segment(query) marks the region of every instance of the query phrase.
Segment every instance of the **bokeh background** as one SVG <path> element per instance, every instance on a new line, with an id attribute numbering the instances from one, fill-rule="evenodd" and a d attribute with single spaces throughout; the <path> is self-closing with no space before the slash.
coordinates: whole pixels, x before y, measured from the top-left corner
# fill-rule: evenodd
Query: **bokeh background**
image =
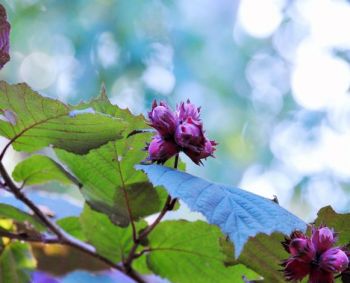
<path id="1" fill-rule="evenodd" d="M 220 142 L 214 159 L 208 159 L 201 168 L 188 162 L 188 171 L 211 180 L 236 186 L 270 198 L 276 195 L 281 205 L 307 221 L 312 221 L 321 207 L 331 205 L 338 212 L 347 212 L 350 202 L 350 91 L 350 0 L 163 0 L 1 0 L 7 9 L 12 27 L 11 40 L 11 60 L 0 73 L 0 78 L 13 83 L 26 82 L 34 89 L 45 95 L 71 103 L 75 103 L 96 96 L 103 81 L 112 103 L 129 108 L 136 114 L 146 113 L 154 99 L 166 101 L 174 107 L 179 102 L 188 98 L 202 107 L 202 119 L 209 137 Z M 37 191 L 32 196 L 54 210 L 60 204 L 66 208 L 60 215 L 79 213 L 79 197 L 57 201 Z M 13 166 L 19 154 L 11 151 L 7 159 L 8 166 Z M 190 217 L 185 209 L 180 214 Z"/>

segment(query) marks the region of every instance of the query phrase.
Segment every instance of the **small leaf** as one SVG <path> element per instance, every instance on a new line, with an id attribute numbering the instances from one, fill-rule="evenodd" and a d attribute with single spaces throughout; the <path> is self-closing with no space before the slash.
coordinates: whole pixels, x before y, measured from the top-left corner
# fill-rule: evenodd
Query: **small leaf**
<path id="1" fill-rule="evenodd" d="M 114 262 L 120 262 L 127 254 L 133 244 L 132 235 L 131 225 L 128 226 L 128 228 L 121 228 L 113 224 L 106 215 L 94 211 L 86 204 L 80 218 L 81 225 L 85 236 L 90 244 L 96 247 L 97 252 Z M 137 224 L 139 230 L 146 226 L 146 223 L 142 222 Z"/>
<path id="2" fill-rule="evenodd" d="M 25 84 L 10 85 L 3 81 L 0 81 L 0 110 L 3 114 L 6 111 L 13 114 L 8 121 L 0 120 L 0 135 L 10 139 L 15 150 L 29 152 L 33 152 L 42 148 L 50 145 L 80 154 L 87 153 L 90 149 L 99 147 L 109 141 L 118 139 L 122 137 L 122 132 L 126 129 L 127 125 L 123 120 L 103 114 L 97 112 L 93 114 L 89 111 L 85 113 L 79 112 L 73 117 L 69 116 L 74 112 L 75 108 L 52 99 L 44 97 L 33 91 Z M 17 117 L 14 125 L 13 117 Z"/>
<path id="3" fill-rule="evenodd" d="M 248 238 L 260 233 L 270 234 L 275 231 L 289 234 L 296 229 L 306 231 L 306 223 L 283 208 L 270 200 L 240 189 L 212 183 L 198 177 L 162 166 L 158 165 L 137 165 L 136 168 L 144 171 L 154 186 L 163 185 L 171 196 L 182 200 L 193 210 L 197 212 L 201 212 L 207 219 L 209 223 L 217 225 L 221 228 L 224 233 L 228 235 L 235 245 L 235 256 L 239 256 Z"/>
<path id="4" fill-rule="evenodd" d="M 174 283 L 191 283 L 195 282 L 208 283 L 217 282 L 224 283 L 241 282 L 244 275 L 251 279 L 256 279 L 258 275 L 244 266 L 239 264 L 229 267 L 225 267 L 224 262 L 224 255 L 221 251 L 219 240 L 222 234 L 219 228 L 201 221 L 192 222 L 182 221 L 164 221 L 158 225 L 154 231 L 149 236 L 151 250 L 147 255 L 147 262 L 151 270 L 162 277 L 168 279 Z"/>
<path id="5" fill-rule="evenodd" d="M 0 257 L 0 283 L 27 283 L 31 282 L 30 271 L 34 269 L 35 265 L 35 262 L 31 254 L 27 244 L 22 243 L 18 242 L 13 242 L 6 246 L 3 251 Z"/>
<path id="6" fill-rule="evenodd" d="M 78 185 L 80 184 L 75 178 L 65 171 L 63 167 L 48 157 L 43 155 L 34 155 L 17 164 L 12 174 L 14 180 L 18 182 L 22 182 L 26 185 L 35 185 L 47 183 L 51 181 L 57 181 L 63 184 L 70 184 L 74 183 Z"/>
<path id="7" fill-rule="evenodd" d="M 37 220 L 31 215 L 27 213 L 20 210 L 19 209 L 7 204 L 0 203 L 0 218 L 7 219 L 15 220 L 15 221 L 23 223 L 29 223 L 35 227 L 33 228 L 35 228 L 40 231 L 45 230 L 45 227 Z"/>

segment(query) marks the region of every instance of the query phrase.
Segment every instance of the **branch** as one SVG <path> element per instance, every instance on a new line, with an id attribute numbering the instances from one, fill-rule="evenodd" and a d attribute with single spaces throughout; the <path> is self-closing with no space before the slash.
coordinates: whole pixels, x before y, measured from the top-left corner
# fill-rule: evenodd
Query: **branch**
<path id="1" fill-rule="evenodd" d="M 14 240 L 18 240 L 26 242 L 36 243 L 55 244 L 59 244 L 69 246 L 77 249 L 82 252 L 91 256 L 99 260 L 109 266 L 125 274 L 126 274 L 122 267 L 105 258 L 101 256 L 95 252 L 93 247 L 83 243 L 80 243 L 76 240 L 72 241 L 71 239 L 60 239 L 57 237 L 50 237 L 43 235 L 30 235 L 26 233 L 14 233 L 0 229 L 0 237 L 5 237 Z M 144 281 L 139 280 L 138 274 L 133 274 L 134 277 L 130 276 L 132 278 L 137 282 L 141 283 Z"/>
<path id="2" fill-rule="evenodd" d="M 136 254 L 137 249 L 140 244 L 153 230 L 160 222 L 167 212 L 172 210 L 177 200 L 175 197 L 173 200 L 169 194 L 163 208 L 158 216 L 151 225 L 150 225 L 139 235 L 131 249 L 127 258 L 124 262 L 124 267 L 127 272 L 129 272 L 133 271 L 132 267 L 131 266 L 134 259 L 139 257 L 143 254 L 141 250 L 141 255 L 140 254 Z M 174 166 L 175 170 L 178 166 L 179 157 L 178 153 L 175 157 Z"/>
<path id="3" fill-rule="evenodd" d="M 56 237 L 50 237 L 42 235 L 30 235 L 26 233 L 13 233 L 6 230 L 1 229 L 0 232 L 0 237 L 5 237 L 11 239 L 23 241 L 28 242 L 36 242 L 48 244 L 55 244 L 60 243 L 60 240 Z"/>
<path id="4" fill-rule="evenodd" d="M 4 167 L 3 163 L 0 160 L 0 173 L 4 180 L 6 185 L 9 189 L 15 196 L 18 200 L 22 201 L 26 206 L 30 208 L 33 212 L 50 231 L 55 234 L 58 238 L 63 239 L 65 235 L 64 236 L 65 233 L 44 214 L 30 199 L 26 197 L 24 193 L 15 185 Z"/>
<path id="5" fill-rule="evenodd" d="M 17 187 L 8 174 L 3 164 L 0 159 L 0 173 L 4 180 L 6 185 L 10 191 L 19 200 L 25 204 L 52 233 L 56 235 L 56 238 L 50 238 L 43 235 L 39 237 L 28 236 L 27 234 L 17 234 L 9 232 L 5 232 L 1 229 L 0 236 L 2 232 L 3 236 L 12 239 L 22 240 L 28 242 L 39 242 L 51 244 L 55 243 L 70 246 L 75 248 L 98 259 L 109 266 L 125 274 L 139 283 L 144 283 L 145 281 L 135 272 L 127 272 L 123 267 L 96 253 L 95 248 L 87 244 L 76 239 L 68 234 L 64 231 L 47 217 L 21 190 Z"/>

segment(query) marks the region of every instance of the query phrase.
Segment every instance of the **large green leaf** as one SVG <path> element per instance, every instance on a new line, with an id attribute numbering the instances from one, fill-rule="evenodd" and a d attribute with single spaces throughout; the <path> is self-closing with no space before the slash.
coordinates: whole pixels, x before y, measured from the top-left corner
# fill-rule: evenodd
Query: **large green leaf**
<path id="1" fill-rule="evenodd" d="M 45 227 L 35 218 L 31 215 L 27 213 L 22 211 L 17 208 L 7 204 L 1 203 L 0 204 L 0 219 L 9 219 L 14 220 L 21 223 L 33 225 L 34 228 L 40 231 L 45 229 Z"/>
<path id="2" fill-rule="evenodd" d="M 52 181 L 57 181 L 63 184 L 70 184 L 74 183 L 79 185 L 78 181 L 72 176 L 67 172 L 65 171 L 63 167 L 50 158 L 46 156 L 42 155 L 34 155 L 30 157 L 17 164 L 12 174 L 15 181 L 19 182 L 23 182 L 23 185 L 32 185 L 43 184 Z"/>
<path id="3" fill-rule="evenodd" d="M 221 248 L 219 240 L 222 234 L 219 228 L 202 221 L 191 222 L 183 221 L 166 221 L 159 224 L 153 232 L 149 236 L 151 251 L 148 255 L 148 265 L 152 271 L 160 276 L 168 279 L 174 283 L 191 283 L 195 282 L 208 283 L 217 282 L 224 283 L 241 282 L 244 275 L 249 279 L 253 279 L 258 278 L 256 274 L 244 266 L 238 264 L 227 268 L 224 264 L 225 255 L 221 252 Z"/>
<path id="4" fill-rule="evenodd" d="M 132 230 L 130 225 L 128 228 L 121 228 L 113 224 L 106 215 L 96 212 L 87 205 L 85 205 L 84 209 L 80 217 L 81 226 L 85 236 L 90 244 L 96 247 L 97 252 L 107 258 L 114 262 L 120 262 L 128 253 L 133 243 L 132 236 Z M 146 225 L 146 223 L 142 222 L 137 224 L 137 229 L 143 229 Z"/>
<path id="5" fill-rule="evenodd" d="M 237 261 L 232 256 L 234 249 L 233 244 L 228 239 L 222 238 L 221 243 L 223 250 L 227 256 L 226 265 L 233 265 L 239 263 L 243 264 L 260 274 L 264 278 L 264 282 L 272 282 L 281 283 L 285 282 L 283 276 L 283 272 L 281 272 L 282 267 L 280 265 L 283 260 L 288 258 L 289 254 L 284 249 L 281 244 L 284 239 L 284 235 L 280 233 L 274 233 L 271 235 L 259 234 L 248 241 Z"/>
<path id="6" fill-rule="evenodd" d="M 163 189 L 159 188 L 156 189 L 150 184 L 145 176 L 134 169 L 134 165 L 146 159 L 147 153 L 143 150 L 146 144 L 151 138 L 151 133 L 142 133 L 107 144 L 84 155 L 77 155 L 61 150 L 55 150 L 61 161 L 66 164 L 84 186 L 82 190 L 84 196 L 91 206 L 96 210 L 107 214 L 114 223 L 123 227 L 128 225 L 130 220 L 126 204 L 127 197 L 132 213 L 132 217 L 136 220 L 140 218 L 160 211 L 164 204 L 167 194 Z M 85 109 L 91 107 L 104 114 L 124 120 L 128 123 L 127 134 L 135 130 L 149 128 L 143 116 L 133 116 L 128 109 L 124 110 L 110 103 L 103 89 L 102 90 L 100 96 L 89 102 L 78 105 L 77 108 Z M 178 166 L 184 169 L 184 163 L 180 161 Z M 169 160 L 169 162 L 174 162 L 174 160 Z"/>
<path id="7" fill-rule="evenodd" d="M 124 227 L 128 225 L 130 220 L 126 203 L 127 198 L 131 209 L 133 219 L 136 220 L 140 218 L 160 211 L 165 201 L 167 193 L 161 189 L 155 189 L 148 181 L 144 174 L 135 170 L 134 166 L 146 158 L 147 154 L 143 150 L 145 146 L 146 142 L 150 140 L 150 133 L 136 135 L 113 142 L 107 144 L 84 155 L 78 155 L 59 149 L 56 150 L 56 154 L 62 162 L 66 164 L 83 185 L 82 192 L 85 198 L 91 206 L 96 210 L 107 214 L 114 223 Z M 111 104 L 103 94 L 89 104 L 82 105 L 85 107 L 92 106 L 102 112 L 112 116 L 120 117 L 126 121 L 129 125 L 128 131 L 135 129 L 146 128 L 146 120 L 141 116 L 134 116 L 127 110 L 122 110 Z"/>
<path id="8" fill-rule="evenodd" d="M 25 283 L 30 282 L 30 272 L 35 266 L 35 262 L 32 257 L 29 250 L 28 245 L 23 243 L 17 242 L 13 242 L 6 246 L 2 252 L 0 258 L 0 283 Z"/>
<path id="9" fill-rule="evenodd" d="M 57 147 L 80 154 L 87 153 L 90 149 L 99 147 L 109 141 L 121 138 L 123 130 L 128 126 L 122 119 L 117 118 L 97 112 L 93 109 L 90 111 L 77 111 L 71 106 L 66 105 L 59 101 L 44 97 L 33 91 L 25 84 L 10 85 L 3 81 L 0 81 L 0 110 L 3 115 L 8 121 L 0 120 L 0 135 L 12 140 L 12 144 L 15 149 L 21 151 L 33 152 L 49 145 Z"/>

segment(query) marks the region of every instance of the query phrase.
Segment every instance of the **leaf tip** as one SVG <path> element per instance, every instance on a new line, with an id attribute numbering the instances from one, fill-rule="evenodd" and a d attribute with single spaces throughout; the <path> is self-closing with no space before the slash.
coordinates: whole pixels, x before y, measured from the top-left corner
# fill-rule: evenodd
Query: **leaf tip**
<path id="1" fill-rule="evenodd" d="M 104 100 L 105 100 L 109 101 L 107 94 L 106 87 L 104 82 L 101 83 L 100 93 L 99 97 Z"/>

